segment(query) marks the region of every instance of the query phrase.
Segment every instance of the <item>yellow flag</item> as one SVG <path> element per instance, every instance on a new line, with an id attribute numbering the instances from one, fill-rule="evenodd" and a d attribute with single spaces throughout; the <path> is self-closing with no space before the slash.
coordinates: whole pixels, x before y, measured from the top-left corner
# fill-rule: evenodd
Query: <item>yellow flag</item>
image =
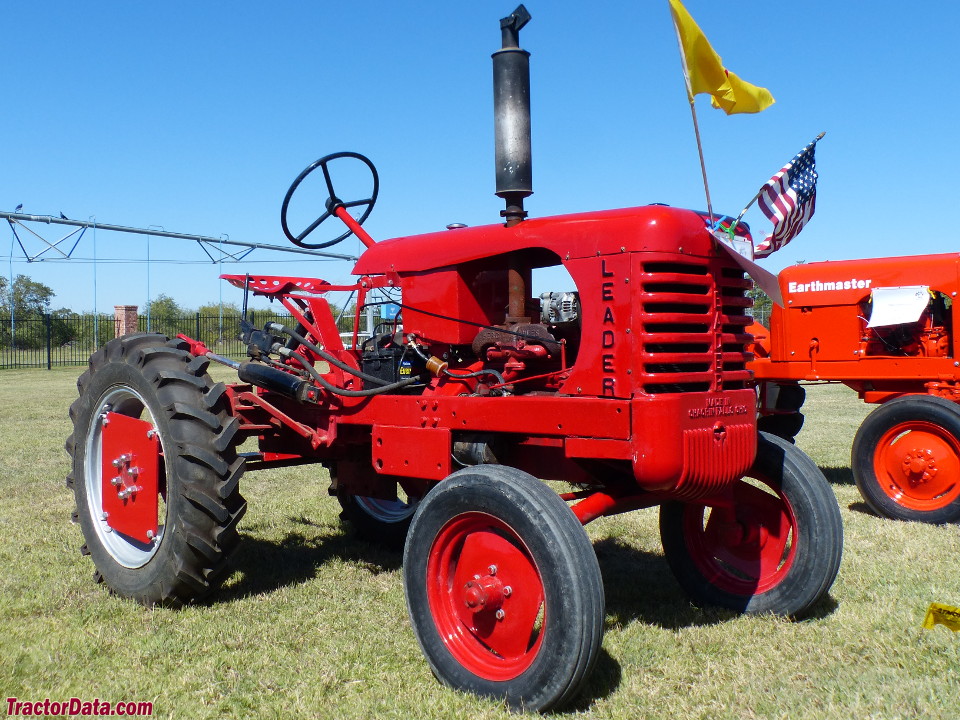
<path id="1" fill-rule="evenodd" d="M 723 109 L 726 114 L 760 112 L 774 103 L 774 99 L 767 89 L 750 84 L 724 68 L 720 57 L 714 50 L 696 23 L 679 0 L 669 0 L 672 14 L 680 44 L 689 97 L 692 101 L 694 95 L 705 93 L 712 96 L 711 100 L 714 107 Z"/>

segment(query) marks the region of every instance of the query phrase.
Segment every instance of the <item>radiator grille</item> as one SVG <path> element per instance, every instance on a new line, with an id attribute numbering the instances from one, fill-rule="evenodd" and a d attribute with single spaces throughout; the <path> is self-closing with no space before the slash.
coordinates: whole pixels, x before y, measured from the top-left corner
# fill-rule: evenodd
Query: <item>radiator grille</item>
<path id="1" fill-rule="evenodd" d="M 751 356 L 745 349 L 752 338 L 745 331 L 752 320 L 747 313 L 753 302 L 746 294 L 753 284 L 741 269 L 725 258 L 701 259 L 692 258 L 687 262 L 644 262 L 641 280 L 640 317 L 643 332 L 640 382 L 644 391 L 651 394 L 732 390 L 748 387 L 751 377 L 745 365 Z"/>

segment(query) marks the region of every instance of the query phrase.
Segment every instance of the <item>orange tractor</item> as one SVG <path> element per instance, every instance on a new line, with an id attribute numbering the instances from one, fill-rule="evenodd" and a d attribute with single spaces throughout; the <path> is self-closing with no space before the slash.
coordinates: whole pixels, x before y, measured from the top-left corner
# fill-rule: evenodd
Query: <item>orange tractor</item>
<path id="1" fill-rule="evenodd" d="M 755 358 L 750 364 L 760 387 L 760 428 L 791 441 L 803 425 L 804 382 L 839 382 L 855 390 L 863 401 L 880 405 L 862 423 L 853 442 L 851 466 L 858 487 L 866 503 L 881 516 L 939 524 L 960 522 L 960 338 L 954 328 L 952 306 L 960 286 L 960 255 L 950 254 L 802 264 L 785 269 L 778 277 L 785 307 L 774 306 L 769 330 L 754 324 Z"/>

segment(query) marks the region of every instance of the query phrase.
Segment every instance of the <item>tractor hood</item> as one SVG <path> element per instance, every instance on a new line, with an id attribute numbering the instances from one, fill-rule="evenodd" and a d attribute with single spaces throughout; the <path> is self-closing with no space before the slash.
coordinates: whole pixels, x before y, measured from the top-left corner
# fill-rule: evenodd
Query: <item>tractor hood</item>
<path id="1" fill-rule="evenodd" d="M 563 260 L 628 252 L 675 252 L 703 256 L 715 253 L 716 244 L 706 228 L 704 218 L 696 212 L 660 205 L 528 219 L 511 227 L 502 224 L 461 228 L 414 236 L 400 237 L 379 242 L 364 252 L 354 267 L 354 275 L 393 273 L 421 272 L 530 248 L 543 248 L 551 251 Z"/>

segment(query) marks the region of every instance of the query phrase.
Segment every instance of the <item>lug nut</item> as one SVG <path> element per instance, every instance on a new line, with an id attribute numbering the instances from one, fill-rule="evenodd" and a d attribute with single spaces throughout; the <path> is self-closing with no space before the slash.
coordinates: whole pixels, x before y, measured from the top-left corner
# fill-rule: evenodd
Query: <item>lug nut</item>
<path id="1" fill-rule="evenodd" d="M 497 610 L 495 615 L 497 620 L 503 620 L 505 616 L 505 611 L 502 609 L 498 609 L 500 610 Z"/>
<path id="2" fill-rule="evenodd" d="M 138 486 L 130 486 L 122 490 L 118 494 L 119 499 L 125 499 L 139 492 L 142 488 Z"/>
<path id="3" fill-rule="evenodd" d="M 112 485 L 117 486 L 121 485 L 122 481 L 121 477 L 120 476 L 116 476 L 111 479 L 111 483 Z"/>
<path id="4" fill-rule="evenodd" d="M 509 598 L 512 594 L 512 587 L 510 586 L 506 586 L 502 589 L 502 593 L 506 599 L 507 596 Z"/>
<path id="5" fill-rule="evenodd" d="M 495 576 L 497 572 L 497 566 L 495 565 L 490 565 L 488 568 L 488 574 L 492 576 Z"/>
<path id="6" fill-rule="evenodd" d="M 104 512 L 101 513 L 100 518 L 100 519 L 105 521 L 106 520 L 108 519 L 109 515 L 108 513 L 104 511 Z"/>
<path id="7" fill-rule="evenodd" d="M 157 537 L 153 530 L 147 530 L 146 535 L 147 539 L 153 540 Z"/>

